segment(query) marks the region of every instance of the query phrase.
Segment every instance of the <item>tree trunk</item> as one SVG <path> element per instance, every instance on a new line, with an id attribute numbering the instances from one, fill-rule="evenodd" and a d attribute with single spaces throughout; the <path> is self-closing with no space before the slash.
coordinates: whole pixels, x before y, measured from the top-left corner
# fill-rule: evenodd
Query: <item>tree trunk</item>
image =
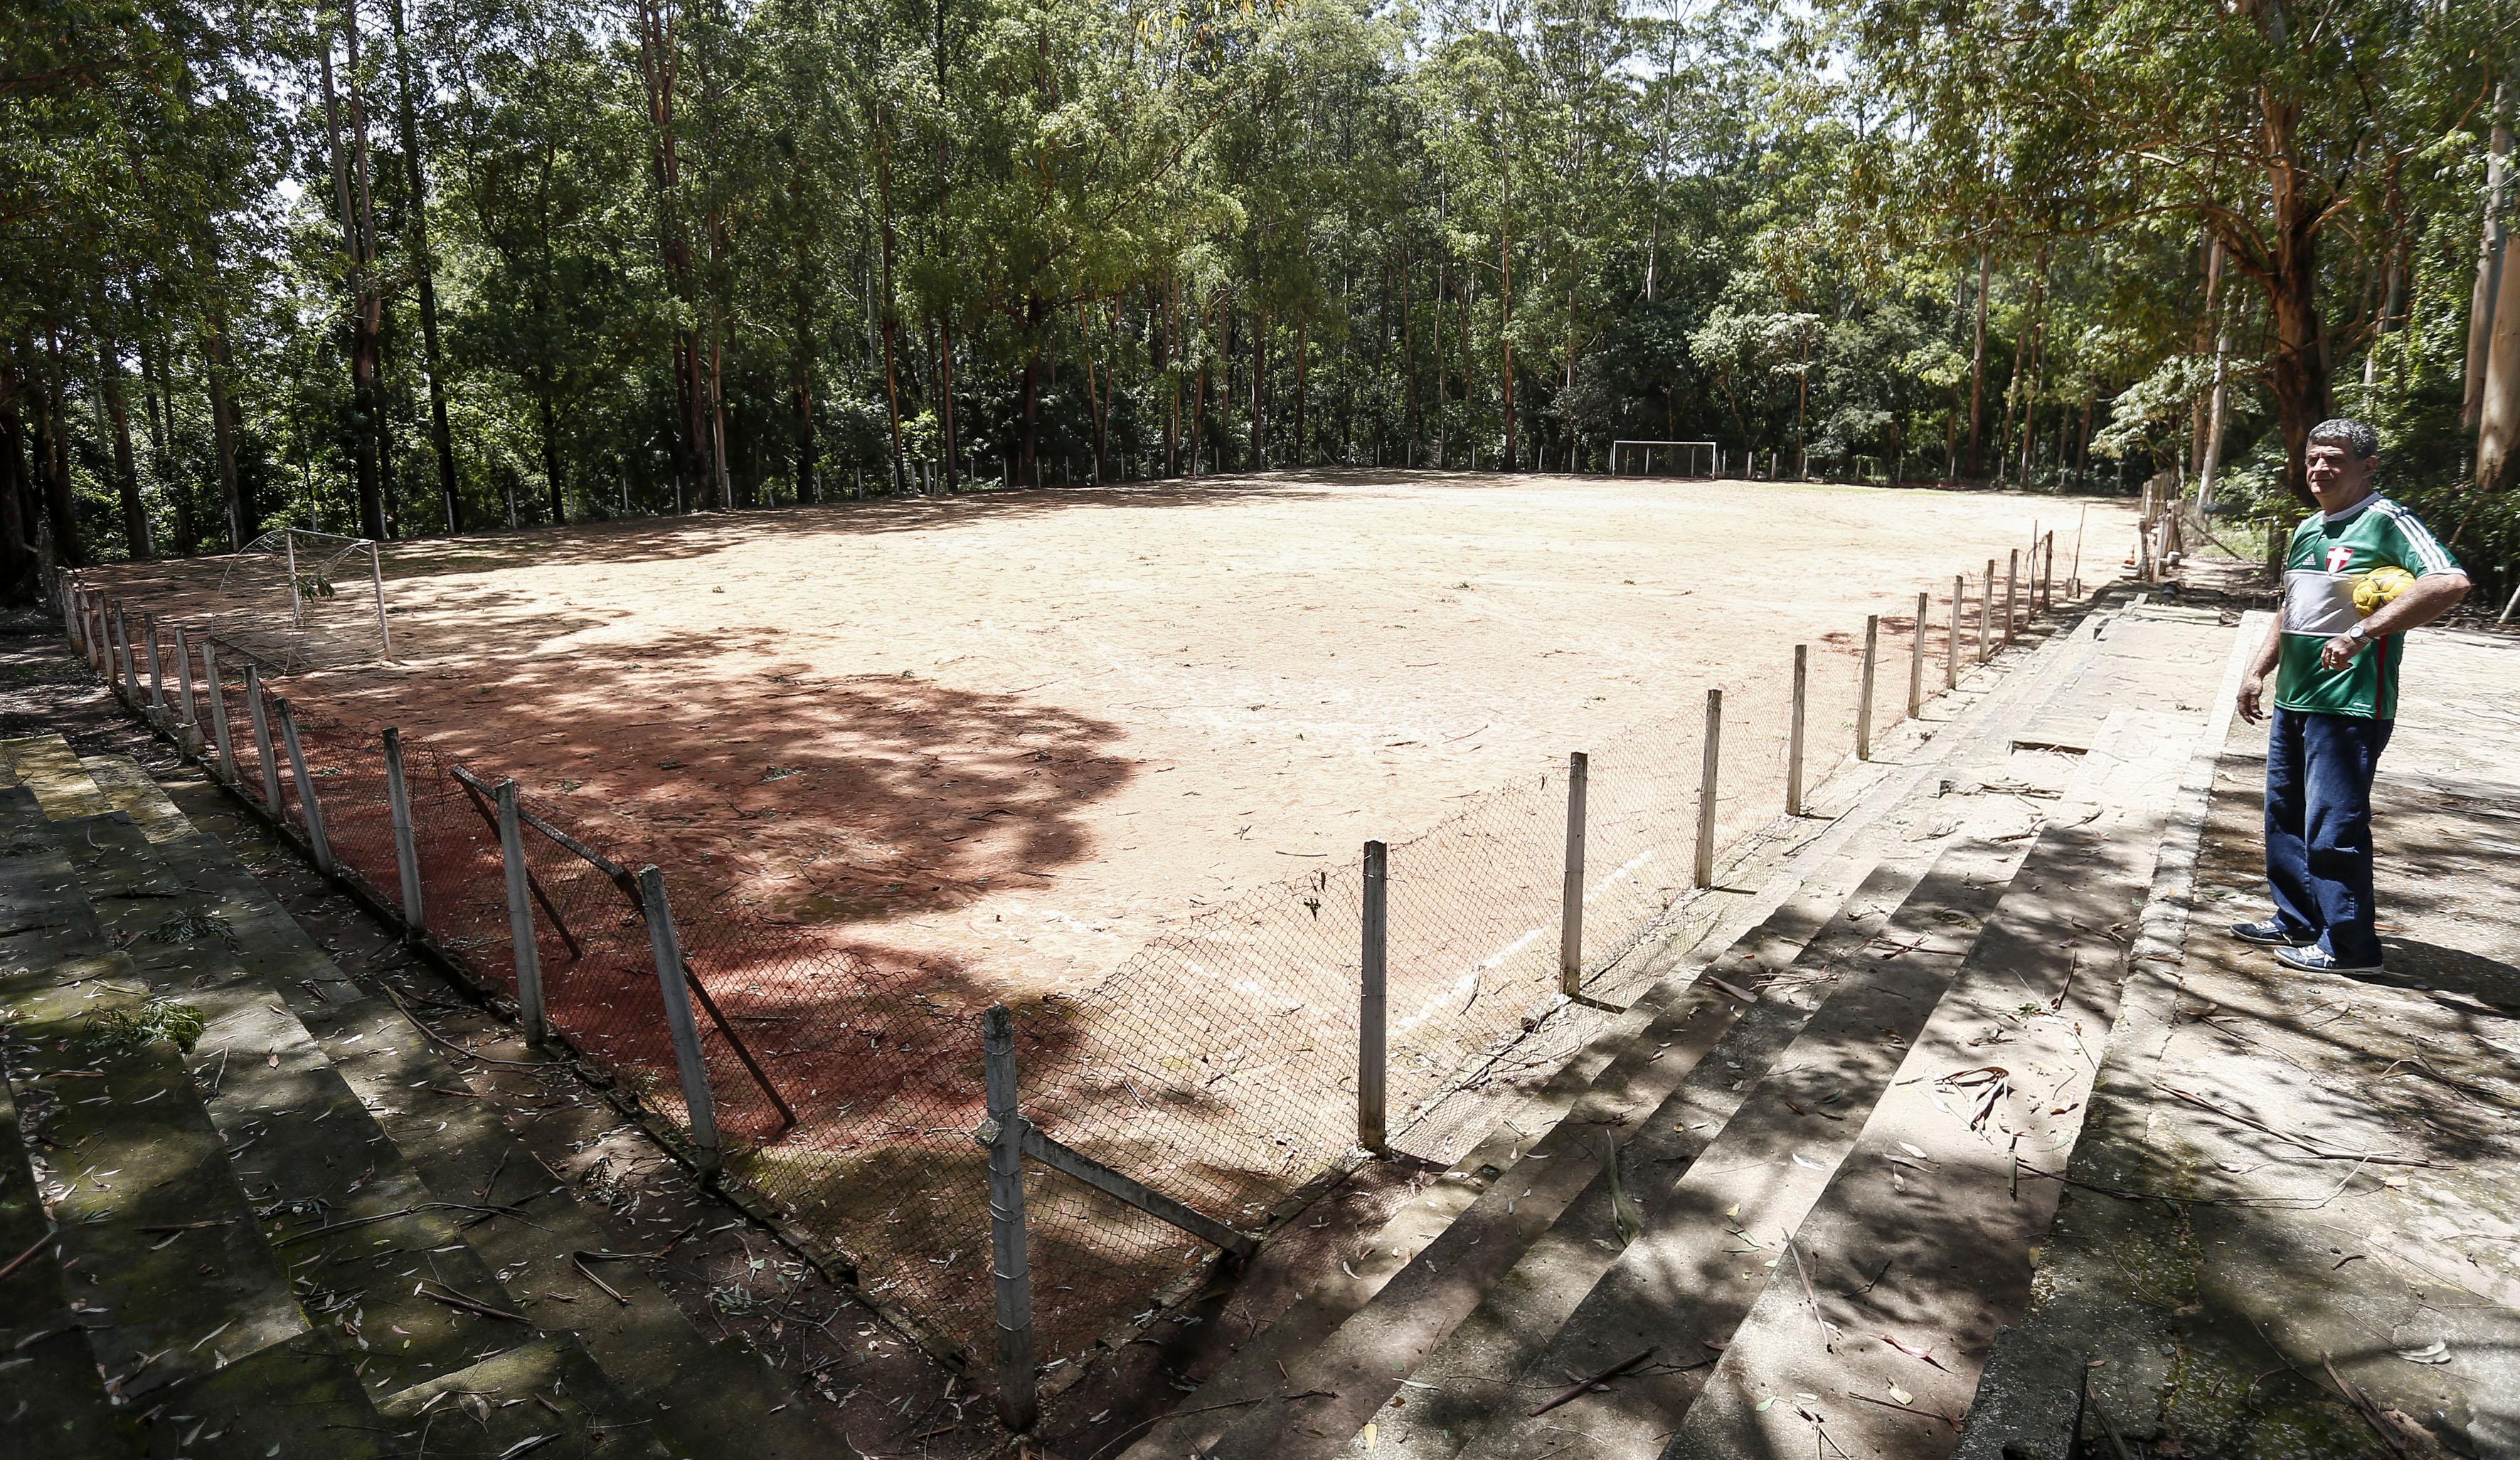
<path id="1" fill-rule="evenodd" d="M 351 296 L 351 441 L 362 535 L 379 540 L 384 535 L 382 486 L 375 430 L 381 413 L 377 386 L 382 299 L 374 281 L 373 212 L 369 205 L 368 167 L 364 113 L 356 78 L 358 61 L 355 0 L 345 0 L 343 16 L 349 89 L 349 141 L 345 152 L 339 104 L 336 94 L 331 44 L 327 36 L 320 63 L 327 140 L 345 248 Z"/>
<path id="2" fill-rule="evenodd" d="M 416 282 L 434 459 L 448 531 L 461 532 L 463 525 L 456 467 L 446 410 L 431 251 L 427 231 L 425 172 L 420 154 L 409 66 L 405 48 L 403 0 L 389 0 L 398 87 L 399 133 L 405 162 L 409 244 Z"/>
<path id="3" fill-rule="evenodd" d="M 227 519 L 231 551 L 243 551 L 250 540 L 252 513 L 244 493 L 237 463 L 235 405 L 227 387 L 230 353 L 223 312 L 214 305 L 209 313 L 203 348 L 205 389 L 210 410 L 219 474 L 222 503 Z"/>
<path id="4" fill-rule="evenodd" d="M 127 557 L 134 562 L 155 558 L 151 529 L 142 496 L 133 447 L 118 344 L 110 329 L 103 328 L 100 309 L 100 327 L 93 342 L 99 367 L 100 392 L 112 434 L 112 447 L 116 487 L 126 541 Z"/>
<path id="5" fill-rule="evenodd" d="M 878 189 L 882 297 L 879 303 L 892 473 L 896 494 L 910 490 L 902 435 L 902 412 L 898 376 L 898 317 L 894 283 L 895 240 L 889 181 L 888 148 L 878 145 L 877 174 Z"/>
<path id="6" fill-rule="evenodd" d="M 1973 479 L 1983 476 L 1982 452 L 1986 349 L 1988 338 L 1988 293 L 1991 270 L 1991 256 L 1988 251 L 1981 250 L 1978 262 L 1978 278 L 1974 311 L 1975 315 L 1966 465 L 1966 476 Z"/>
<path id="7" fill-rule="evenodd" d="M 686 321 L 673 342 L 680 478 L 691 502 L 704 501 L 709 452 L 705 425 L 706 392 L 702 384 L 697 299 L 690 246 L 680 210 L 680 160 L 674 110 L 680 60 L 675 19 L 666 11 L 670 0 L 640 0 L 637 11 L 640 67 L 652 136 L 650 162 L 658 201 L 659 251 L 665 281 Z"/>
<path id="8" fill-rule="evenodd" d="M 2201 356 L 2214 342 L 2218 320 L 2219 291 L 2226 251 L 2223 240 L 2209 231 L 2207 243 L 2206 289 L 2203 312 L 2199 315 L 2195 336 L 2195 350 Z M 2191 440 L 2189 457 L 2191 473 L 2201 479 L 2208 443 L 2211 389 L 2195 398 L 2191 414 Z M 2222 362 L 2218 355 L 2216 381 L 2220 382 Z"/>
<path id="9" fill-rule="evenodd" d="M 819 501 L 817 448 L 813 388 L 813 342 L 810 328 L 800 308 L 797 326 L 795 379 L 793 394 L 795 436 L 792 478 L 795 502 Z"/>
<path id="10" fill-rule="evenodd" d="M 944 462 L 942 467 L 944 487 L 949 495 L 955 490 L 959 481 L 959 436 L 955 405 L 954 345 L 950 316 L 940 319 L 940 342 L 939 364 L 940 389 L 938 402 Z"/>
<path id="11" fill-rule="evenodd" d="M 1250 381 L 1252 466 L 1255 470 L 1267 471 L 1268 463 L 1266 447 L 1267 315 L 1255 307 L 1252 314 L 1252 368 Z"/>
<path id="12" fill-rule="evenodd" d="M 1300 470 L 1306 465 L 1308 361 L 1307 346 L 1308 321 L 1299 315 L 1296 326 L 1294 347 L 1295 396 L 1294 442 L 1291 466 Z"/>
<path id="13" fill-rule="evenodd" d="M 1166 383 L 1168 401 L 1164 430 L 1164 476 L 1169 479 L 1180 476 L 1180 456 L 1182 398 L 1178 372 L 1179 284 L 1177 275 L 1167 275 L 1164 291 L 1155 312 L 1160 314 L 1160 325 L 1150 321 L 1150 332 L 1153 336 L 1153 368 Z"/>
<path id="14" fill-rule="evenodd" d="M 17 403 L 24 395 L 24 382 L 9 359 L 0 355 L 0 602 L 20 603 L 37 597 L 41 590 L 35 579 L 37 565 L 32 547 L 29 510 L 36 498 L 25 456 L 25 433 Z"/>
<path id="15" fill-rule="evenodd" d="M 2464 383 L 2463 425 L 2473 428 L 2480 425 L 2492 340 L 2501 295 L 2500 280 L 2505 271 L 2507 231 L 2502 216 L 2513 135 L 2505 117 L 2503 103 L 2509 88 L 2507 84 L 2497 86 L 2488 165 L 2488 193 L 2477 276 L 2473 286 Z"/>
<path id="16" fill-rule="evenodd" d="M 1041 356 L 1039 333 L 1046 310 L 1038 297 L 1028 297 L 1024 312 L 1024 331 L 1025 356 L 1021 380 L 1022 417 L 1018 480 L 1023 484 L 1039 488 L 1038 435 L 1039 379 Z"/>
<path id="17" fill-rule="evenodd" d="M 189 557 L 199 550 L 199 529 L 191 482 L 179 480 L 175 457 L 175 438 L 171 408 L 171 389 L 166 375 L 166 361 L 162 335 L 158 349 L 152 349 L 145 335 L 140 348 L 147 408 L 144 414 L 151 436 L 153 469 L 171 498 L 175 539 L 173 545 L 176 556 Z"/>
<path id="18" fill-rule="evenodd" d="M 2479 404 L 2479 431 L 2475 483 L 2479 489 L 2495 490 L 2520 483 L 2520 269 L 2506 265 L 2499 273 L 2498 297 Z"/>
<path id="19" fill-rule="evenodd" d="M 536 390 L 540 441 L 546 478 L 547 503 L 553 525 L 565 525 L 564 487 L 558 422 L 553 400 L 554 387 L 548 372 L 538 372 Z"/>
<path id="20" fill-rule="evenodd" d="M 1405 439 L 1404 464 L 1414 464 L 1414 448 L 1422 437 L 1422 422 L 1414 330 L 1414 311 L 1412 305 L 1412 260 L 1404 250 L 1399 260 L 1400 274 L 1397 291 L 1399 303 L 1402 364 L 1404 381 L 1404 426 Z"/>
<path id="21" fill-rule="evenodd" d="M 51 528 L 55 552 L 64 567 L 82 567 L 87 562 L 78 540 L 75 509 L 68 468 L 65 419 L 62 405 L 63 354 L 58 330 L 47 329 L 48 369 L 35 387 L 37 468 L 45 482 L 45 514 Z"/>

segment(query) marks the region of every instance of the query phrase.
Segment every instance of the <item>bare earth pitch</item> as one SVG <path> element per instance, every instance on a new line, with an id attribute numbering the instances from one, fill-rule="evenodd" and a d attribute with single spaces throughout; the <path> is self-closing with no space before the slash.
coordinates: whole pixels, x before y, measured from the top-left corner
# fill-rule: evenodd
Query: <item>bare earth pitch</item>
<path id="1" fill-rule="evenodd" d="M 414 542 L 387 551 L 399 664 L 299 676 L 290 693 L 332 719 L 388 724 L 568 807 L 598 834 L 669 867 L 688 899 L 730 898 L 759 921 L 830 926 L 858 951 L 1012 992 L 1087 988 L 1154 934 L 1242 890 L 1354 855 L 1362 840 L 1421 831 L 1480 793 L 1642 721 L 1692 715 L 1704 687 L 1728 690 L 1727 754 L 1762 764 L 1780 759 L 1782 689 L 1796 641 L 1813 643 L 1815 745 L 1849 715 L 1817 687 L 1848 682 L 1865 614 L 1912 615 L 1914 591 L 1933 588 L 1938 617 L 1953 575 L 2028 542 L 2034 523 L 2057 528 L 2060 580 L 2085 504 L 2022 496 L 1816 484 L 1358 472 L 882 502 Z M 2133 512 L 2090 505 L 2083 577 L 2113 575 Z M 118 581 L 192 589 L 216 569 L 199 563 L 117 570 Z M 1904 667 L 1884 667 L 1885 700 L 1904 692 Z"/>

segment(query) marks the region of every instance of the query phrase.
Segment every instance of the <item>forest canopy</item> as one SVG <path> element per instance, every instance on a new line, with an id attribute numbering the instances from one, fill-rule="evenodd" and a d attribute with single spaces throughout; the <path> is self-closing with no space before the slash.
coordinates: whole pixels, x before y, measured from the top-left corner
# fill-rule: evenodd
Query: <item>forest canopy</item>
<path id="1" fill-rule="evenodd" d="M 25 597 L 36 565 L 228 551 L 284 523 L 381 538 L 834 499 L 1341 465 L 1603 471 L 1614 438 L 1714 440 L 1732 470 L 2117 491 L 2166 472 L 2245 519 L 2297 509 L 2302 437 L 2325 414 L 2370 418 L 2388 440 L 2390 490 L 2415 498 L 2490 579 L 2520 564 L 2511 441 L 2520 431 L 2520 271 L 2493 268 L 2498 164 L 2516 86 L 2514 8 L 2441 0 L 1825 0 L 1790 7 L 1704 0 L 11 0 L 0 23 L 0 578 Z"/>

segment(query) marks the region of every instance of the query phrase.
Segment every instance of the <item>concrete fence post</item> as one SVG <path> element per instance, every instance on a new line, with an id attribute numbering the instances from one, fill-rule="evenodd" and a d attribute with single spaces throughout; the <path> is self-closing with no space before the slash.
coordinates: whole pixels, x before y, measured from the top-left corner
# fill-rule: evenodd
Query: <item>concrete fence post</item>
<path id="1" fill-rule="evenodd" d="M 217 668 L 213 642 L 205 638 L 201 647 L 204 683 L 207 694 L 211 730 L 217 754 L 217 767 L 222 778 L 232 786 L 236 783 L 237 772 L 222 686 Z"/>
<path id="2" fill-rule="evenodd" d="M 179 623 L 173 630 L 173 644 L 180 700 L 177 728 L 184 733 L 188 753 L 198 754 L 200 730 L 196 705 L 191 652 L 186 628 Z"/>
<path id="3" fill-rule="evenodd" d="M 382 657 L 390 662 L 394 657 L 382 589 L 381 564 L 378 545 L 371 541 L 369 548 L 375 608 L 380 628 Z"/>
<path id="4" fill-rule="evenodd" d="M 1029 1432 L 1038 1418 L 1037 1379 L 1021 1162 L 1022 1122 L 1016 1100 L 1016 1074 L 1012 1015 L 1003 1005 L 993 1005 L 983 1016 L 986 1105 L 997 1133 L 989 1148 L 989 1186 L 998 1381 L 995 1411 L 1004 1427 L 1017 1435 Z"/>
<path id="5" fill-rule="evenodd" d="M 1945 690 L 1954 690 L 1958 685 L 1959 647 L 1962 630 L 1963 605 L 1965 594 L 1965 576 L 1956 574 L 1953 583 L 1945 661 Z"/>
<path id="6" fill-rule="evenodd" d="M 687 981 L 692 977 L 680 948 L 660 869 L 650 863 L 638 875 L 668 1031 L 675 1052 L 680 1088 L 685 1100 L 690 1134 L 703 1174 L 715 1174 L 722 1163 L 722 1142 Z M 503 842 L 516 834 L 515 781 L 500 784 Z M 542 993 L 537 961 L 534 988 L 536 1026 L 543 1025 Z M 524 882 L 520 854 L 512 865 L 511 888 L 521 889 Z M 530 908 L 524 915 L 530 939 Z"/>
<path id="7" fill-rule="evenodd" d="M 276 821 L 283 815 L 278 765 L 274 755 L 263 691 L 257 664 L 248 663 L 246 692 L 267 809 Z"/>
<path id="8" fill-rule="evenodd" d="M 127 703 L 136 707 L 140 703 L 136 668 L 126 613 L 118 600 L 113 606 L 113 627 L 118 646 L 118 662 L 123 697 Z"/>
<path id="9" fill-rule="evenodd" d="M 527 867 L 522 846 L 517 782 L 506 778 L 496 788 L 497 819 L 518 1002 L 527 1041 L 541 1041 L 548 1031 Z M 652 941 L 658 909 L 652 899 L 647 907 Z M 673 995 L 669 990 L 667 998 L 669 1022 Z M 666 981 L 677 989 L 678 980 Z"/>
<path id="10" fill-rule="evenodd" d="M 1808 644 L 1797 644 L 1794 648 L 1790 705 L 1788 752 L 1785 792 L 1785 813 L 1790 816 L 1802 815 L 1803 788 L 1806 745 L 1806 715 L 1808 681 Z"/>
<path id="11" fill-rule="evenodd" d="M 1387 847 L 1381 841 L 1368 841 L 1364 848 L 1361 969 L 1359 1007 L 1358 1145 L 1378 1156 L 1387 1152 L 1386 1055 L 1388 884 Z"/>
<path id="12" fill-rule="evenodd" d="M 1986 566 L 1981 597 L 1977 642 L 1977 658 L 1980 664 L 1986 663 L 1992 656 L 1992 615 L 1996 574 L 1996 561 L 1990 558 Z"/>
<path id="13" fill-rule="evenodd" d="M 286 699 L 275 697 L 284 743 L 293 781 L 298 791 L 303 827 L 313 858 L 319 869 L 329 874 L 334 871 L 334 861 L 330 849 L 318 793 L 310 777 L 291 705 Z"/>
<path id="14" fill-rule="evenodd" d="M 1878 650 L 1879 616 L 1870 614 L 1867 618 L 1860 673 L 1859 701 L 1856 727 L 1856 757 L 1860 760 L 1869 759 Z"/>
<path id="15" fill-rule="evenodd" d="M 153 718 L 161 717 L 165 707 L 162 668 L 159 656 L 158 622 L 154 612 L 143 612 L 143 630 L 146 637 L 145 654 L 149 677 L 149 694 L 148 707 Z"/>
<path id="16" fill-rule="evenodd" d="M 1720 688 L 1707 690 L 1701 753 L 1701 772 L 1692 885 L 1701 889 L 1713 885 L 1723 695 Z"/>
<path id="17" fill-rule="evenodd" d="M 417 935 L 425 926 L 424 895 L 408 789 L 403 750 L 397 727 L 386 726 L 382 734 L 391 822 L 399 878 L 403 913 L 408 934 Z"/>
<path id="18" fill-rule="evenodd" d="M 1913 624 L 1906 714 L 1911 720 L 1919 716 L 1922 705 L 1924 651 L 1927 620 L 1930 608 L 1930 595 L 1920 591 L 1916 598 L 1916 609 Z"/>
<path id="19" fill-rule="evenodd" d="M 2019 568 L 2020 550 L 2016 548 L 2008 551 L 2004 582 L 2004 619 L 2002 641 L 2003 647 L 2009 647 L 2013 641 L 2017 618 L 2017 582 Z"/>
<path id="20" fill-rule="evenodd" d="M 1586 826 L 1589 769 L 1589 757 L 1583 751 L 1569 753 L 1559 959 L 1559 989 L 1570 998 L 1580 993 L 1583 954 L 1583 907 L 1586 873 Z"/>

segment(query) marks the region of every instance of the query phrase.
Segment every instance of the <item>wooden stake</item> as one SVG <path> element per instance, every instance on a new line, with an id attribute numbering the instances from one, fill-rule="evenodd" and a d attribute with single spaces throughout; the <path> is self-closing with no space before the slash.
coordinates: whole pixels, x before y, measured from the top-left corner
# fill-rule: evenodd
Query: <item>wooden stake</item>
<path id="1" fill-rule="evenodd" d="M 174 649 L 177 665 L 180 700 L 180 711 L 175 720 L 179 729 L 192 734 L 186 738 L 194 742 L 187 752 L 197 753 L 199 728 L 192 672 L 192 661 L 185 627 L 179 623 L 173 630 Z"/>
<path id="2" fill-rule="evenodd" d="M 675 1051 L 680 1087 L 684 1096 L 691 1136 L 702 1174 L 716 1173 L 721 1163 L 721 1138 L 686 980 L 690 977 L 673 923 L 660 869 L 651 863 L 640 870 L 638 877 L 669 1034 Z M 501 783 L 502 842 L 514 835 L 516 824 L 515 781 Z M 542 1026 L 542 997 L 537 960 L 534 986 L 534 1024 Z M 526 948 L 532 950 L 530 908 L 525 913 Z M 516 905 L 513 892 L 520 878 L 511 874 L 512 913 Z"/>
<path id="3" fill-rule="evenodd" d="M 1570 998 L 1581 992 L 1583 930 L 1583 906 L 1586 871 L 1586 826 L 1589 763 L 1587 753 L 1573 752 L 1568 756 L 1567 802 L 1561 906 L 1561 929 L 1559 958 L 1559 989 Z"/>
<path id="4" fill-rule="evenodd" d="M 2017 616 L 2017 583 L 2020 550 L 2016 548 L 2009 551 L 2005 575 L 2005 610 L 2002 644 L 2008 648 L 2013 641 Z"/>
<path id="5" fill-rule="evenodd" d="M 1808 676 L 1808 644 L 1797 644 L 1794 648 L 1789 732 L 1789 748 L 1785 794 L 1785 811 L 1788 816 L 1801 815 L 1806 741 L 1806 714 Z"/>
<path id="6" fill-rule="evenodd" d="M 1965 575 L 1954 575 L 1950 612 L 1950 620 L 1945 661 L 1945 689 L 1957 689 L 1959 647 L 1962 629 L 1963 602 L 1965 594 Z"/>
<path id="7" fill-rule="evenodd" d="M 284 743 L 300 804 L 302 824 L 314 861 L 320 870 L 330 875 L 334 870 L 334 861 L 330 849 L 318 793 L 310 777 L 291 705 L 286 699 L 276 697 Z"/>
<path id="8" fill-rule="evenodd" d="M 518 788 L 514 779 L 506 779 L 496 789 L 498 835 L 501 847 L 518 994 L 525 1036 L 529 1042 L 541 1042 L 548 1030 L 527 866 L 522 848 L 518 811 Z M 652 942 L 661 912 L 658 900 L 647 903 Z M 668 1009 L 680 987 L 678 978 L 669 978 Z"/>
<path id="9" fill-rule="evenodd" d="M 147 638 L 146 653 L 149 674 L 149 707 L 154 717 L 162 715 L 165 706 L 163 679 L 158 651 L 158 635 L 155 613 L 144 613 L 144 632 Z"/>
<path id="10" fill-rule="evenodd" d="M 230 739 L 230 730 L 213 642 L 205 638 L 201 650 L 212 730 L 217 755 L 217 768 L 222 778 L 232 786 L 237 781 L 237 769 Z"/>
<path id="11" fill-rule="evenodd" d="M 1994 595 L 1996 561 L 1991 559 L 1987 562 L 1981 600 L 1977 640 L 1977 657 L 1979 663 L 1984 664 L 1990 660 L 1992 652 L 1992 610 Z"/>
<path id="12" fill-rule="evenodd" d="M 386 726 L 382 733 L 391 820 L 407 935 L 417 935 L 425 926 L 424 892 L 408 792 L 404 754 L 397 727 Z"/>
<path id="13" fill-rule="evenodd" d="M 1860 674 L 1859 702 L 1856 728 L 1856 757 L 1860 760 L 1869 759 L 1871 730 L 1877 660 L 1879 618 L 1877 615 L 1868 616 Z"/>
<path id="14" fill-rule="evenodd" d="M 1693 882 L 1695 887 L 1704 888 L 1713 885 L 1723 697 L 1722 689 L 1709 689 L 1706 697 Z"/>
<path id="15" fill-rule="evenodd" d="M 1030 1431 L 1038 1419 L 1037 1381 L 1021 1158 L 1022 1122 L 1016 1100 L 1016 1073 L 1012 1014 L 1002 1005 L 993 1005 L 983 1016 L 986 1108 L 998 1130 L 989 1155 L 989 1184 L 998 1381 L 995 1408 L 1005 1429 L 1019 1435 Z"/>
<path id="16" fill-rule="evenodd" d="M 1926 621 L 1930 606 L 1929 594 L 1920 591 L 1916 598 L 1916 609 L 1913 623 L 1906 714 L 1912 720 L 1921 712 Z"/>
<path id="17" fill-rule="evenodd" d="M 1386 1104 L 1387 916 L 1387 846 L 1380 841 L 1368 841 L 1364 848 L 1359 1034 L 1358 1144 L 1375 1155 L 1387 1154 Z"/>
<path id="18" fill-rule="evenodd" d="M 259 678 L 258 665 L 249 662 L 247 671 L 246 692 L 267 809 L 276 821 L 283 815 L 278 767 L 272 750 L 272 744 L 264 703 L 264 692 Z"/>

